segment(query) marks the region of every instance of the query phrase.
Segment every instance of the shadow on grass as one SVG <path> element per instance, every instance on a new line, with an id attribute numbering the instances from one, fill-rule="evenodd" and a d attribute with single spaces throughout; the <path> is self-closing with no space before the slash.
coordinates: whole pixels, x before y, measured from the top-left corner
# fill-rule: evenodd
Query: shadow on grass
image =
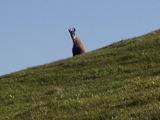
<path id="1" fill-rule="evenodd" d="M 145 104 L 147 104 L 147 102 L 142 100 L 134 100 L 126 104 L 123 104 L 117 105 L 113 108 L 123 108 L 135 106 L 140 105 L 141 106 Z"/>

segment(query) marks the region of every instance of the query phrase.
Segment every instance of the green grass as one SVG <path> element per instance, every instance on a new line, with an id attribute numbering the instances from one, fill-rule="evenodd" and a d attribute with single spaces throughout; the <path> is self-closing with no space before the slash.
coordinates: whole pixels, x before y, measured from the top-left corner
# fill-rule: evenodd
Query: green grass
<path id="1" fill-rule="evenodd" d="M 52 119 L 94 119 L 120 119 L 124 120 L 133 119 L 145 119 L 160 120 L 160 29 L 151 33 L 138 37 L 121 41 L 97 50 L 63 60 L 60 60 L 52 63 L 30 68 L 14 73 L 6 75 L 0 77 L 0 119 Z"/>

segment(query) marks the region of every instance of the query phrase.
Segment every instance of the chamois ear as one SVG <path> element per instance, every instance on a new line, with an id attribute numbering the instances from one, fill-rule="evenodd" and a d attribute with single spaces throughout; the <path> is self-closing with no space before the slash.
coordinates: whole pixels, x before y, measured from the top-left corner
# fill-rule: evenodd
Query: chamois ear
<path id="1" fill-rule="evenodd" d="M 71 32 L 71 29 L 69 27 L 68 31 Z"/>
<path id="2" fill-rule="evenodd" d="M 76 30 L 73 26 L 73 31 L 77 31 Z"/>

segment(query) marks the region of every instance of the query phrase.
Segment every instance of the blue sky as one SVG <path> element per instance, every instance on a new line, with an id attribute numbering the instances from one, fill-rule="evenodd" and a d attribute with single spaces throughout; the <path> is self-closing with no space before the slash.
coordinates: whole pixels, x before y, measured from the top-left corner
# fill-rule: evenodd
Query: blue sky
<path id="1" fill-rule="evenodd" d="M 31 67 L 41 65 L 59 60 L 68 58 L 72 56 L 72 49 L 73 43 L 68 31 L 69 28 L 75 27 L 77 36 L 83 43 L 87 53 L 88 52 L 109 45 L 122 39 L 126 39 L 142 35 L 158 29 L 160 28 L 160 17 L 159 12 L 160 0 L 103 0 L 11 0 L 0 0 L 0 57 L 0 76 L 14 72 Z"/>

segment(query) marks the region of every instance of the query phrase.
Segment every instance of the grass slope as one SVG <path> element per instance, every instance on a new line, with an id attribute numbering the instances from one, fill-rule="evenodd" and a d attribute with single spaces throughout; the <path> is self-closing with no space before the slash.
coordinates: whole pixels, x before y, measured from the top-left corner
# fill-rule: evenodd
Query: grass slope
<path id="1" fill-rule="evenodd" d="M 0 77 L 0 119 L 52 119 L 153 119 L 155 120 L 160 119 L 160 29 L 151 33 L 141 36 L 111 44 L 111 45 L 92 52 L 80 55 L 48 64 L 31 68 L 3 76 Z"/>

